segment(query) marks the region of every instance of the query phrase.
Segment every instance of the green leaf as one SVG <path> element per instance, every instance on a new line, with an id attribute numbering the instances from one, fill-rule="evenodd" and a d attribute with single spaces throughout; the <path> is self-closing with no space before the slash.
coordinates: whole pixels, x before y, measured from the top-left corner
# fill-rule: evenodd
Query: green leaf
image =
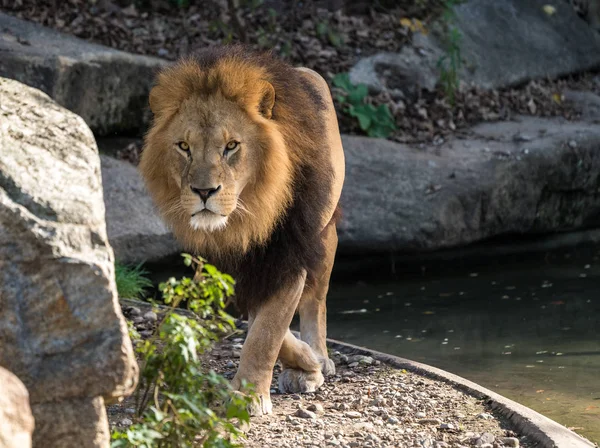
<path id="1" fill-rule="evenodd" d="M 347 73 L 339 73 L 334 76 L 332 80 L 333 85 L 348 92 L 354 87 L 350 81 L 349 74 Z"/>
<path id="2" fill-rule="evenodd" d="M 367 86 L 363 84 L 360 84 L 354 87 L 350 90 L 347 98 L 349 102 L 355 105 L 363 103 L 365 99 L 368 94 L 368 90 Z"/>

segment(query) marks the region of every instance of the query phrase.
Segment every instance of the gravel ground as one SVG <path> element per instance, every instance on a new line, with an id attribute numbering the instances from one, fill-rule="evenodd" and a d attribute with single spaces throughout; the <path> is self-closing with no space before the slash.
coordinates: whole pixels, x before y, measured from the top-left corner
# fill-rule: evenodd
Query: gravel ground
<path id="1" fill-rule="evenodd" d="M 122 1 L 98 0 L 0 0 L 0 10 L 82 38 L 126 51 L 151 55 L 172 60 L 206 46 L 237 40 L 241 37 L 256 49 L 271 49 L 295 65 L 303 65 L 316 70 L 330 81 L 334 74 L 348 71 L 360 58 L 382 51 L 397 52 L 402 46 L 411 44 L 412 32 L 399 24 L 405 17 L 421 19 L 425 26 L 439 14 L 441 0 L 396 1 L 393 8 L 377 9 L 369 6 L 379 2 L 364 2 L 363 7 L 352 10 L 329 10 L 319 6 L 336 1 L 306 0 L 302 8 L 294 7 L 298 2 L 291 0 L 278 10 L 271 9 L 268 1 L 254 2 L 258 6 L 242 8 L 237 15 L 241 23 L 238 27 L 224 0 L 191 1 L 188 8 L 170 7 L 168 2 L 155 0 Z M 375 105 L 387 104 L 394 115 L 398 129 L 389 139 L 402 142 L 442 141 L 449 134 L 461 132 L 474 123 L 507 119 L 518 114 L 538 116 L 562 116 L 568 119 L 577 119 L 577 114 L 570 105 L 562 100 L 562 92 L 566 89 L 600 91 L 600 81 L 592 73 L 561 80 L 537 80 L 518 88 L 487 91 L 462 85 L 454 105 L 449 104 L 442 92 L 422 92 L 414 98 L 394 99 L 387 92 L 367 99 Z M 360 134 L 356 121 L 342 114 L 342 108 L 337 104 L 341 132 Z"/>
<path id="2" fill-rule="evenodd" d="M 283 447 L 316 446 L 364 447 L 451 447 L 474 446 L 486 447 L 511 446 L 531 446 L 524 438 L 520 438 L 487 410 L 485 404 L 452 388 L 446 384 L 383 365 L 369 357 L 359 355 L 351 357 L 335 353 L 333 357 L 338 371 L 317 393 L 297 395 L 273 395 L 274 414 L 255 419 L 247 435 L 246 447 L 279 446 Z"/>
<path id="3" fill-rule="evenodd" d="M 445 383 L 393 368 L 367 356 L 357 355 L 349 356 L 335 351 L 331 356 L 336 364 L 337 372 L 316 393 L 284 395 L 278 393 L 276 381 L 281 368 L 276 366 L 272 385 L 273 415 L 252 418 L 244 443 L 248 447 L 308 447 L 312 446 L 424 448 L 463 447 L 497 448 L 502 447 L 530 447 L 535 446 L 511 430 L 510 426 L 488 409 L 485 403 L 455 389 Z M 206 359 L 206 366 L 231 379 L 235 373 L 244 336 L 242 324 L 239 336 L 220 342 Z M 125 317 L 131 320 L 143 337 L 150 337 L 156 322 L 157 315 L 147 308 L 123 306 Z M 109 406 L 108 413 L 111 426 L 125 427 L 132 423 L 133 399 L 129 398 L 122 403 Z"/>

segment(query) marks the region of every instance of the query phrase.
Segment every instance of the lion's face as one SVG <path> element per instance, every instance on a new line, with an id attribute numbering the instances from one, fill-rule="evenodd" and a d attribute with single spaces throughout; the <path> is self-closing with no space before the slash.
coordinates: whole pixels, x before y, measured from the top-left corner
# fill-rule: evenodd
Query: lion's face
<path id="1" fill-rule="evenodd" d="M 202 253 L 221 253 L 246 252 L 252 245 L 266 242 L 285 211 L 292 202 L 293 175 L 297 162 L 287 145 L 303 138 L 298 135 L 292 139 L 284 138 L 279 122 L 272 117 L 275 106 L 275 90 L 263 68 L 247 66 L 234 59 L 227 59 L 209 69 L 203 69 L 194 61 L 182 62 L 161 72 L 150 94 L 150 107 L 154 115 L 153 123 L 146 137 L 139 168 L 154 202 L 177 238 L 187 249 Z"/>
<path id="2" fill-rule="evenodd" d="M 253 180 L 261 153 L 259 130 L 255 123 L 251 121 L 245 112 L 235 104 L 223 99 L 207 99 L 193 98 L 185 101 L 177 114 L 165 130 L 163 141 L 169 145 L 162 150 L 170 152 L 171 166 L 170 175 L 179 188 L 181 212 L 186 213 L 189 218 L 189 225 L 196 230 L 200 229 L 211 231 L 224 228 L 233 213 L 243 213 L 246 209 L 241 195 L 248 183 Z"/>

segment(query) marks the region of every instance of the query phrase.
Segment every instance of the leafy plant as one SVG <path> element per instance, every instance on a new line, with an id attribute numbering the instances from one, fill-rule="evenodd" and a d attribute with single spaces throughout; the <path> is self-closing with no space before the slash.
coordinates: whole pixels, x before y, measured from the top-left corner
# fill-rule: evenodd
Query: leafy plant
<path id="1" fill-rule="evenodd" d="M 446 49 L 446 55 L 440 57 L 437 64 L 438 69 L 440 73 L 440 82 L 443 90 L 450 103 L 454 106 L 460 83 L 459 76 L 462 64 L 460 43 L 463 37 L 458 29 L 453 23 L 455 19 L 454 7 L 462 2 L 462 0 L 444 0 L 444 9 L 442 15 L 442 20 L 448 29 L 444 42 Z"/>
<path id="2" fill-rule="evenodd" d="M 370 137 L 387 138 L 396 128 L 394 117 L 386 104 L 382 104 L 377 106 L 367 102 L 368 92 L 367 86 L 363 84 L 353 85 L 350 80 L 348 73 L 339 73 L 333 79 L 333 85 L 344 92 L 336 98 L 343 106 L 343 111 L 352 117 L 356 118 L 361 129 Z"/>
<path id="3" fill-rule="evenodd" d="M 194 278 L 183 277 L 179 280 L 172 278 L 159 285 L 165 303 L 169 305 L 168 310 L 160 320 L 155 335 L 146 341 L 137 341 L 136 350 L 141 360 L 140 384 L 136 393 L 136 422 L 126 430 L 113 432 L 111 447 L 175 448 L 196 447 L 235 447 L 241 434 L 238 425 L 249 421 L 248 406 L 252 398 L 250 387 L 246 385 L 248 393 L 240 394 L 234 391 L 227 380 L 213 371 L 204 369 L 200 356 L 224 333 L 234 329 L 233 318 L 224 311 L 234 291 L 234 281 L 230 276 L 222 273 L 202 259 L 183 254 L 185 264 L 195 269 Z M 193 318 L 175 312 L 180 304 L 195 312 Z"/>
<path id="4" fill-rule="evenodd" d="M 456 94 L 459 88 L 460 82 L 459 75 L 461 67 L 461 55 L 460 42 L 462 37 L 457 28 L 453 27 L 450 31 L 446 43 L 446 55 L 440 57 L 437 64 L 438 69 L 440 73 L 440 82 L 443 90 L 450 103 L 454 106 L 456 98 Z"/>
<path id="5" fill-rule="evenodd" d="M 115 275 L 116 285 L 119 297 L 126 298 L 137 298 L 145 296 L 147 290 L 153 286 L 152 282 L 147 278 L 148 272 L 143 268 L 143 264 L 141 263 L 137 265 L 127 265 L 116 262 L 115 265 Z"/>

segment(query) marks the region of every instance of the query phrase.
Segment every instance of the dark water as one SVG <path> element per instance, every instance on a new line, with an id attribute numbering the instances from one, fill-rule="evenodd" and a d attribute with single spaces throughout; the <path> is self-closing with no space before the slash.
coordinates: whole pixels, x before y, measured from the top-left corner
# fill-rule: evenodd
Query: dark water
<path id="1" fill-rule="evenodd" d="M 330 337 L 429 364 L 460 375 L 525 405 L 561 423 L 593 441 L 600 442 L 600 263 L 597 248 L 584 248 L 576 251 L 530 256 L 526 259 L 515 257 L 464 266 L 450 261 L 404 272 L 401 266 L 392 275 L 389 260 L 354 260 L 353 267 L 359 262 L 361 267 L 349 275 L 342 261 L 336 268 L 328 299 L 328 333 Z"/>

